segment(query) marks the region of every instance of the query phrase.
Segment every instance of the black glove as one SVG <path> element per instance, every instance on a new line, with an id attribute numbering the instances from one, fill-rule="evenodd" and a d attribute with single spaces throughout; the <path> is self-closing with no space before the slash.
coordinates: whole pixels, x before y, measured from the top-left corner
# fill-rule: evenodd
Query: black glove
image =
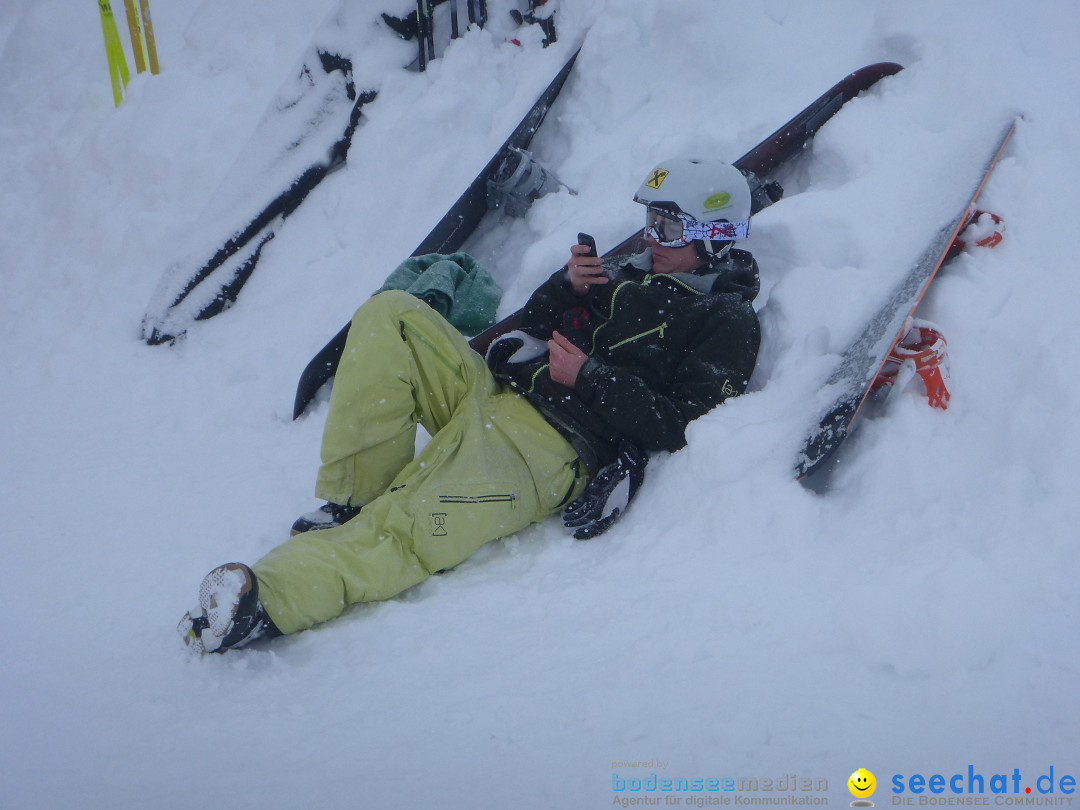
<path id="1" fill-rule="evenodd" d="M 585 492 L 566 507 L 563 513 L 564 525 L 575 530 L 574 537 L 579 540 L 590 539 L 603 533 L 623 514 L 643 482 L 645 469 L 649 458 L 646 453 L 625 439 L 620 444 L 618 457 L 616 461 L 602 468 L 586 487 Z"/>
<path id="2" fill-rule="evenodd" d="M 520 330 L 513 330 L 498 337 L 490 344 L 485 355 L 485 361 L 491 371 L 496 374 L 504 371 L 507 365 L 529 362 L 547 353 L 548 349 L 547 342 L 538 339 Z"/>

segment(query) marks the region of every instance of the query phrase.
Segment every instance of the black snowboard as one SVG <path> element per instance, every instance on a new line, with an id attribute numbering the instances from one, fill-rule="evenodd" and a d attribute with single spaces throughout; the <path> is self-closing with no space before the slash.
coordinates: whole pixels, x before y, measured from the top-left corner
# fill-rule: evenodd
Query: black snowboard
<path id="1" fill-rule="evenodd" d="M 433 253 L 451 253 L 457 251 L 478 226 L 488 210 L 488 181 L 512 149 L 526 149 L 563 87 L 577 58 L 576 51 L 565 64 L 504 143 L 460 197 L 409 256 L 418 256 Z M 349 324 L 345 325 L 307 365 L 301 375 L 296 394 L 293 419 L 301 415 L 321 386 L 334 376 L 345 345 Z"/>

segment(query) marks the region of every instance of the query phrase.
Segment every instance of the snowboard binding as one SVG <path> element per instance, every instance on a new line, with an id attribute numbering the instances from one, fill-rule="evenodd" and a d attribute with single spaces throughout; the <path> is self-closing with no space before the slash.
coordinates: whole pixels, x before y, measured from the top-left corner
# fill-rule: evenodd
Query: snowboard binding
<path id="1" fill-rule="evenodd" d="M 936 326 L 926 321 L 909 318 L 908 327 L 903 337 L 891 351 L 871 387 L 872 392 L 876 393 L 885 388 L 903 388 L 916 373 L 924 384 L 929 405 L 943 410 L 947 409 L 951 396 L 947 386 L 949 375 L 947 341 Z"/>
<path id="2" fill-rule="evenodd" d="M 951 397 L 947 384 L 949 377 L 947 342 L 937 325 L 909 317 L 903 337 L 895 345 L 871 386 L 872 393 L 877 393 L 885 388 L 903 388 L 915 373 L 922 379 L 930 406 L 946 410 Z M 957 253 L 971 247 L 994 248 L 1002 242 L 1006 228 L 1003 220 L 998 214 L 977 209 L 972 215 L 969 224 L 954 241 L 950 253 Z"/>
<path id="3" fill-rule="evenodd" d="M 994 213 L 981 210 L 975 210 L 970 223 L 954 243 L 957 250 L 965 250 L 970 244 L 978 247 L 994 248 L 999 245 L 1003 240 L 1006 228 L 1002 217 Z"/>

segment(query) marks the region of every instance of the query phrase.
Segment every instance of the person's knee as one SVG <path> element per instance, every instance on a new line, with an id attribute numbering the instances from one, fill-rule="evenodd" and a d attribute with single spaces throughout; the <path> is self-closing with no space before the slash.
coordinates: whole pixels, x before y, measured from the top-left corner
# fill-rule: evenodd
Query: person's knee
<path id="1" fill-rule="evenodd" d="M 379 293 L 370 298 L 359 307 L 354 316 L 353 320 L 369 316 L 377 316 L 385 314 L 394 315 L 417 309 L 420 302 L 412 295 L 402 290 L 388 290 Z"/>

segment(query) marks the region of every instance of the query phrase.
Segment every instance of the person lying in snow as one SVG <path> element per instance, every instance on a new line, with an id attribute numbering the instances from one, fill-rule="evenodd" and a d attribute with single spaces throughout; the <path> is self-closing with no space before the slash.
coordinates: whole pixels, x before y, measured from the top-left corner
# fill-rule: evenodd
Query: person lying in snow
<path id="1" fill-rule="evenodd" d="M 582 244 L 572 247 L 570 261 L 533 293 L 523 310 L 520 328 L 496 339 L 482 358 L 453 327 L 422 301 L 398 290 L 376 294 L 355 313 L 330 400 L 315 494 L 328 503 L 295 521 L 292 538 L 250 567 L 232 562 L 210 571 L 200 586 L 199 606 L 185 615 L 178 628 L 189 647 L 199 652 L 224 652 L 264 635 L 292 634 L 337 616 L 354 603 L 387 599 L 465 560 L 482 545 L 518 531 L 560 509 L 578 539 L 599 535 L 623 512 L 641 482 L 648 453 L 683 448 L 687 423 L 745 389 L 755 366 L 761 332 L 752 303 L 759 286 L 756 260 L 731 245 L 749 232 L 751 201 L 747 182 L 736 168 L 715 160 L 676 159 L 652 170 L 633 199 L 645 205 L 647 248 L 640 255 L 603 260 Z M 417 422 L 432 438 L 414 459 Z"/>

